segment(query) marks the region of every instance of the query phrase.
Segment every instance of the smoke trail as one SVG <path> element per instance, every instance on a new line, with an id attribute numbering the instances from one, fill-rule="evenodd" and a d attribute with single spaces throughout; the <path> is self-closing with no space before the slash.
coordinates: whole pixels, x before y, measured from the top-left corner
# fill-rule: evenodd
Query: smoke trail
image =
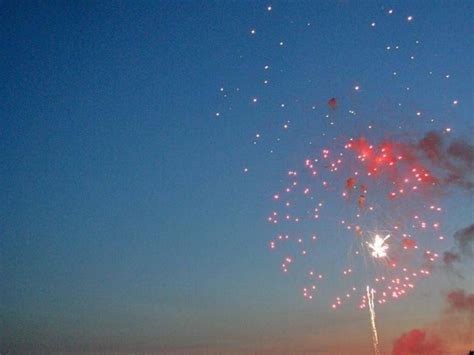
<path id="1" fill-rule="evenodd" d="M 376 326 L 375 321 L 375 313 L 374 300 L 374 296 L 375 290 L 370 288 L 368 285 L 366 289 L 367 291 L 367 295 L 370 314 L 371 320 L 372 334 L 374 350 L 375 355 L 379 355 L 380 353 L 378 347 L 378 338 Z"/>

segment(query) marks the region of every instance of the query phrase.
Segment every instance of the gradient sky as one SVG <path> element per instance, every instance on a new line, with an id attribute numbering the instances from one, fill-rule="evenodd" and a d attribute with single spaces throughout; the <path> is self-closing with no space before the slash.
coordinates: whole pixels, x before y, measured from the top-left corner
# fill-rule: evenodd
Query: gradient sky
<path id="1" fill-rule="evenodd" d="M 0 6 L 1 61 L 0 174 L 0 208 L 1 352 L 24 353 L 77 352 L 158 352 L 178 354 L 265 353 L 343 353 L 349 350 L 362 354 L 372 351 L 368 315 L 360 311 L 330 312 L 326 302 L 306 302 L 297 291 L 297 282 L 279 273 L 279 261 L 267 250 L 273 232 L 266 223 L 270 198 L 288 169 L 301 163 L 311 144 L 320 147 L 333 137 L 347 134 L 348 126 L 330 132 L 323 119 L 329 97 L 339 97 L 344 108 L 355 108 L 363 118 L 353 128 L 356 132 L 375 122 L 390 130 L 419 110 L 437 121 L 409 121 L 410 134 L 451 127 L 460 138 L 472 135 L 472 29 L 472 1 L 338 2 L 174 2 L 170 1 L 28 2 L 1 1 Z M 462 279 L 439 272 L 420 286 L 412 296 L 378 313 L 382 348 L 389 352 L 393 339 L 402 332 L 436 319 L 445 290 L 461 286 L 473 292 L 472 276 Z M 472 222 L 472 200 L 455 190 L 445 196 L 447 236 Z M 277 134 L 285 119 L 293 123 L 281 147 L 252 144 L 256 132 Z M 400 45 L 399 52 L 387 52 L 386 46 Z M 264 75 L 264 65 L 270 65 L 272 72 Z M 360 94 L 354 94 L 354 84 L 362 87 Z M 268 88 L 261 84 L 265 78 L 271 80 Z M 402 109 L 394 108 L 399 101 L 405 103 Z"/>

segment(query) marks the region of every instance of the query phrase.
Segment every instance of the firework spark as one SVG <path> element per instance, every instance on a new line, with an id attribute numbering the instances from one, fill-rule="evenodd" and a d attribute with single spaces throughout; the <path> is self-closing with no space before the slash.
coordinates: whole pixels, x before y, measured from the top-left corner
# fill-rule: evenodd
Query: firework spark
<path id="1" fill-rule="evenodd" d="M 386 235 L 385 238 L 380 237 L 378 234 L 376 234 L 373 242 L 371 243 L 367 243 L 370 249 L 372 249 L 372 256 L 376 258 L 383 258 L 387 256 L 386 250 L 387 251 L 389 247 L 385 242 L 386 240 L 390 238 L 390 235 Z"/>

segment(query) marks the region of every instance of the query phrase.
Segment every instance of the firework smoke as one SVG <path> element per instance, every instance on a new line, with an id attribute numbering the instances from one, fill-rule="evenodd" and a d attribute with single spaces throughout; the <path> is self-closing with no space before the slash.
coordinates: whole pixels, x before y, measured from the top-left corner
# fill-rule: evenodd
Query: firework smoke
<path id="1" fill-rule="evenodd" d="M 472 246 L 474 239 L 474 224 L 469 225 L 469 226 L 459 230 L 454 234 L 455 246 L 451 251 L 445 251 L 443 257 L 443 261 L 446 267 L 449 267 L 456 262 L 461 262 L 465 258 L 470 258 L 474 257 Z"/>

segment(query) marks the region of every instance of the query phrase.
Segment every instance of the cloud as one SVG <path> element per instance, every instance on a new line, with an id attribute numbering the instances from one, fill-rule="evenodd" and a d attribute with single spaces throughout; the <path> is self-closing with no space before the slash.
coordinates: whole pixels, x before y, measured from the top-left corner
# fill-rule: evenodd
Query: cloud
<path id="1" fill-rule="evenodd" d="M 446 136 L 434 131 L 430 131 L 415 146 L 416 151 L 426 158 L 432 164 L 439 169 L 442 176 L 438 181 L 445 185 L 454 185 L 469 191 L 474 191 L 474 182 L 472 181 L 474 169 L 474 146 L 466 141 L 460 139 L 450 142 L 446 142 Z"/>
<path id="2" fill-rule="evenodd" d="M 471 225 L 458 231 L 454 234 L 454 238 L 461 254 L 472 257 L 473 256 L 474 256 L 472 248 L 472 245 L 471 245 L 474 240 L 474 224 L 471 224 Z"/>
<path id="3" fill-rule="evenodd" d="M 467 257 L 470 258 L 474 257 L 472 246 L 474 239 L 474 223 L 468 226 L 455 232 L 454 237 L 455 244 L 454 248 L 450 251 L 444 252 L 443 259 L 445 266 L 450 267 L 453 263 L 462 261 L 463 257 Z"/>
<path id="4" fill-rule="evenodd" d="M 474 167 L 474 146 L 471 145 L 461 140 L 456 140 L 449 145 L 447 152 L 449 155 L 462 161 L 471 169 Z"/>
<path id="5" fill-rule="evenodd" d="M 440 314 L 440 319 L 430 325 L 426 326 L 421 329 L 413 329 L 404 333 L 393 341 L 392 355 L 412 355 L 429 354 L 437 355 L 451 353 L 458 353 L 472 346 L 472 325 L 470 322 L 474 312 L 474 294 L 466 292 L 460 289 L 456 289 L 448 292 L 445 298 L 445 311 Z"/>
<path id="6" fill-rule="evenodd" d="M 474 312 L 474 294 L 466 294 L 464 290 L 459 289 L 449 292 L 446 298 L 450 310 L 454 311 L 463 312 L 465 311 L 470 312 Z"/>
<path id="7" fill-rule="evenodd" d="M 414 354 L 435 355 L 439 355 L 443 354 L 443 345 L 440 339 L 434 336 L 429 336 L 425 330 L 419 329 L 413 329 L 406 333 L 404 333 L 398 338 L 394 342 L 392 351 L 392 355 L 405 355 Z"/>
<path id="8" fill-rule="evenodd" d="M 422 138 L 418 144 L 418 148 L 431 160 L 437 162 L 442 162 L 445 158 L 443 137 L 437 132 L 433 131 L 429 132 Z"/>
<path id="9" fill-rule="evenodd" d="M 461 260 L 459 254 L 449 251 L 445 251 L 443 257 L 443 261 L 445 265 L 450 265 Z"/>

